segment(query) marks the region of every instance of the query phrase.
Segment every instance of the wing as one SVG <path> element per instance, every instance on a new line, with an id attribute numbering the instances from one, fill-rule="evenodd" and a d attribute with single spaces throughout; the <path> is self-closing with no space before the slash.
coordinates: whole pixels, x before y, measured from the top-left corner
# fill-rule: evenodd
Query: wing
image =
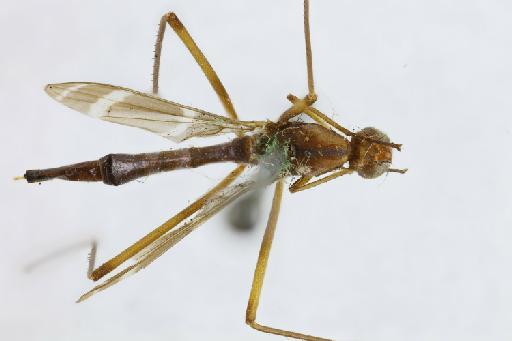
<path id="1" fill-rule="evenodd" d="M 126 267 L 122 270 L 80 297 L 78 303 L 105 289 L 119 282 L 125 278 L 143 269 L 184 238 L 199 226 L 234 200 L 253 188 L 266 185 L 275 179 L 270 179 L 263 183 L 258 180 L 256 176 L 245 176 L 242 174 L 238 180 L 213 195 L 197 212 L 192 218 L 180 224 L 178 228 L 174 229 L 160 237 L 138 253 L 135 257 L 135 264 Z"/>
<path id="2" fill-rule="evenodd" d="M 92 117 L 115 123 L 141 128 L 160 135 L 176 142 L 180 142 L 192 137 L 201 137 L 217 135 L 221 134 L 252 131 L 263 126 L 266 122 L 244 121 L 238 121 L 162 99 L 158 97 L 121 87 L 106 84 L 81 82 L 69 82 L 71 83 L 50 84 L 46 86 L 45 90 L 49 96 L 70 108 Z"/>

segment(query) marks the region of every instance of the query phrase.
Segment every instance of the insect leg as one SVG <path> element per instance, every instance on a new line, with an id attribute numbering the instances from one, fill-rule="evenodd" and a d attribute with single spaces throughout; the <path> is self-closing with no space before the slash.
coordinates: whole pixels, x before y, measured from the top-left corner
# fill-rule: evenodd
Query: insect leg
<path id="1" fill-rule="evenodd" d="M 291 119 L 299 115 L 305 111 L 312 103 L 314 102 L 309 100 L 307 96 L 303 99 L 299 99 L 294 96 L 294 100 L 292 102 L 293 105 L 281 114 L 278 120 L 279 125 L 280 124 L 285 124 Z"/>
<path id="2" fill-rule="evenodd" d="M 302 187 L 310 181 L 312 177 L 311 175 L 303 175 L 290 186 L 289 190 L 293 193 L 299 191 L 300 191 L 301 186 Z"/>
<path id="3" fill-rule="evenodd" d="M 328 340 L 304 334 L 273 328 L 258 324 L 255 320 L 266 269 L 278 218 L 283 190 L 283 180 L 279 180 L 276 185 L 271 211 L 268 220 L 266 229 L 263 238 L 254 274 L 250 295 L 246 312 L 246 323 L 253 328 L 263 332 L 299 339 L 317 341 Z"/>
<path id="4" fill-rule="evenodd" d="M 134 256 L 140 251 L 148 246 L 162 236 L 168 232 L 182 221 L 198 211 L 203 205 L 209 199 L 218 192 L 226 187 L 231 183 L 242 173 L 246 166 L 241 164 L 213 188 L 204 195 L 161 225 L 111 259 L 106 262 L 94 270 L 90 274 L 90 278 L 95 281 L 100 279 L 115 269 L 123 263 Z"/>
<path id="5" fill-rule="evenodd" d="M 344 127 L 340 125 L 336 122 L 315 108 L 309 106 L 305 108 L 303 112 L 314 120 L 318 123 L 323 125 L 328 124 L 334 128 L 342 132 L 348 136 L 353 136 L 357 134 Z M 292 94 L 288 94 L 287 98 L 292 104 L 297 104 L 304 100 L 302 100 Z"/>
<path id="6" fill-rule="evenodd" d="M 157 94 L 158 90 L 160 59 L 162 46 L 166 25 L 167 22 L 187 48 L 198 64 L 222 103 L 229 117 L 238 121 L 238 117 L 228 94 L 218 76 L 207 59 L 188 32 L 175 13 L 170 12 L 161 17 L 154 53 L 153 78 L 153 93 Z"/>
<path id="7" fill-rule="evenodd" d="M 304 0 L 304 34 L 305 38 L 306 60 L 307 71 L 308 87 L 308 95 L 304 99 L 300 100 L 293 101 L 294 106 L 289 109 L 282 114 L 279 119 L 279 122 L 286 122 L 290 119 L 298 115 L 303 112 L 304 108 L 313 104 L 317 100 L 317 96 L 314 89 L 314 82 L 312 60 L 312 52 L 310 35 L 309 16 L 309 0 Z"/>
<path id="8" fill-rule="evenodd" d="M 321 112 L 317 109 L 309 106 L 303 109 L 303 113 L 307 115 L 317 122 L 323 125 L 327 124 L 346 135 L 352 137 L 357 135 L 357 134 L 342 126 Z M 376 140 L 369 138 L 364 138 L 368 140 L 384 145 L 387 145 L 400 151 L 402 145 L 400 144 L 393 143 Z M 290 93 L 286 98 L 295 105 L 300 104 L 303 100 L 298 98 Z"/>
<path id="9" fill-rule="evenodd" d="M 320 179 L 310 182 L 312 176 L 304 176 L 300 178 L 290 186 L 289 190 L 293 193 L 304 190 L 312 188 L 329 181 L 341 176 L 352 173 L 353 171 L 352 169 L 342 168 L 342 169 Z"/>
<path id="10" fill-rule="evenodd" d="M 308 79 L 308 98 L 313 102 L 315 102 L 317 98 L 314 88 L 313 66 L 312 63 L 312 54 L 310 34 L 309 17 L 309 0 L 304 0 L 304 31 L 305 37 L 306 55 L 306 59 Z"/>

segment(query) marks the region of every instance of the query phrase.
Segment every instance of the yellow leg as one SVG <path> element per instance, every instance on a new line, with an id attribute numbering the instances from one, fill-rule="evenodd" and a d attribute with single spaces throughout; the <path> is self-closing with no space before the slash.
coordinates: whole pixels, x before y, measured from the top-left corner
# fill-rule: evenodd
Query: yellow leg
<path id="1" fill-rule="evenodd" d="M 325 115 L 315 108 L 309 106 L 306 108 L 304 108 L 304 113 L 309 116 L 318 123 L 324 125 L 322 124 L 326 123 L 348 136 L 352 136 L 356 135 L 356 134 L 344 127 L 340 125 L 336 122 Z M 287 98 L 291 103 L 295 104 L 299 104 L 302 100 L 298 98 L 292 94 L 288 94 Z"/>
<path id="2" fill-rule="evenodd" d="M 88 277 L 95 281 L 100 279 L 112 271 L 173 228 L 201 208 L 204 203 L 216 193 L 226 187 L 240 175 L 246 166 L 240 165 L 218 184 L 208 192 L 196 201 L 178 213 L 163 224 L 148 234 L 96 269 L 92 270 L 94 266 L 94 261 L 95 247 L 91 252 L 91 258 L 89 264 Z M 153 93 L 158 93 L 160 61 L 162 46 L 166 25 L 168 23 L 190 52 L 202 70 L 220 99 L 230 118 L 237 120 L 238 118 L 230 99 L 222 83 L 208 61 L 186 29 L 175 14 L 171 12 L 164 15 L 161 19 L 155 47 L 154 63 L 153 68 Z"/>
<path id="3" fill-rule="evenodd" d="M 178 18 L 175 13 L 171 12 L 166 14 L 161 18 L 154 53 L 153 78 L 153 93 L 157 94 L 159 85 L 160 55 L 161 57 L 162 44 L 166 26 L 167 22 L 187 48 L 198 64 L 222 103 L 229 117 L 238 121 L 238 117 L 228 94 L 218 76 L 205 56 L 199 48 L 184 26 Z"/>
<path id="4" fill-rule="evenodd" d="M 311 179 L 314 176 L 310 175 L 303 175 L 290 186 L 289 190 L 293 193 L 301 190 L 301 187 L 305 186 Z"/>
<path id="5" fill-rule="evenodd" d="M 306 51 L 306 56 L 308 79 L 308 94 L 306 97 L 308 103 L 308 107 L 304 108 L 303 112 L 318 122 L 323 121 L 342 132 L 348 136 L 353 136 L 356 134 L 343 127 L 316 109 L 309 106 L 311 106 L 318 99 L 314 89 L 314 81 L 312 59 L 312 53 L 309 22 L 309 0 L 304 0 L 304 28 Z M 388 145 L 400 151 L 401 145 L 399 144 L 389 143 L 378 141 L 373 141 L 381 144 Z M 301 100 L 290 94 L 288 98 L 294 105 L 299 104 Z M 289 119 L 297 115 L 299 113 L 294 112 L 286 116 L 282 115 L 282 119 Z"/>
<path id="6" fill-rule="evenodd" d="M 95 281 L 100 279 L 115 269 L 123 263 L 134 256 L 143 249 L 148 246 L 177 225 L 200 209 L 214 194 L 223 189 L 236 179 L 243 171 L 246 166 L 241 164 L 213 188 L 200 198 L 181 211 L 157 228 L 152 231 L 117 255 L 94 270 L 90 274 L 90 278 Z"/>
<path id="7" fill-rule="evenodd" d="M 358 134 L 353 132 L 342 126 L 315 108 L 308 106 L 303 109 L 303 112 L 317 122 L 323 125 L 326 123 L 337 130 L 348 136 L 352 137 Z M 380 141 L 369 138 L 364 138 L 370 141 L 376 143 L 389 146 L 396 149 L 400 152 L 402 144 L 393 143 Z M 291 94 L 287 95 L 287 99 L 295 105 L 300 105 L 304 101 Z"/>
<path id="8" fill-rule="evenodd" d="M 153 94 L 158 93 L 159 83 L 160 58 L 162 49 L 162 45 L 165 32 L 166 24 L 169 24 L 189 51 L 203 72 L 221 101 L 230 118 L 237 120 L 238 117 L 225 88 L 212 67 L 184 26 L 178 18 L 175 13 L 170 12 L 161 17 L 155 48 L 153 71 Z M 208 192 L 202 197 L 187 207 L 163 224 L 93 271 L 89 268 L 88 277 L 95 281 L 103 277 L 112 271 L 173 228 L 185 219 L 193 214 L 211 197 L 217 192 L 227 186 L 244 170 L 245 166 L 239 166 L 215 187 Z"/>
<path id="9" fill-rule="evenodd" d="M 97 242 L 98 241 L 94 240 L 91 242 L 91 246 L 90 251 L 88 258 L 88 261 L 87 278 L 92 279 L 92 272 L 94 271 L 96 259 L 97 249 Z"/>
<path id="10" fill-rule="evenodd" d="M 273 328 L 256 323 L 256 315 L 258 307 L 266 269 L 278 218 L 283 190 L 283 180 L 279 180 L 276 185 L 271 211 L 268 220 L 267 225 L 262 242 L 254 274 L 250 295 L 246 312 L 246 323 L 253 328 L 263 332 L 299 339 L 316 341 L 329 340 L 304 334 Z"/>
<path id="11" fill-rule="evenodd" d="M 314 88 L 313 66 L 312 63 L 312 52 L 310 35 L 309 18 L 309 0 L 304 0 L 304 31 L 305 37 L 306 55 L 306 59 L 308 79 L 308 99 L 313 102 L 315 102 L 317 98 Z"/>
<path id="12" fill-rule="evenodd" d="M 312 188 L 329 181 L 341 176 L 352 173 L 355 170 L 343 168 L 329 175 L 314 181 L 310 182 L 312 176 L 304 176 L 300 178 L 290 186 L 290 192 L 294 193 L 300 191 Z"/>
<path id="13" fill-rule="evenodd" d="M 282 114 L 279 119 L 279 122 L 284 123 L 290 119 L 298 115 L 304 111 L 304 109 L 316 102 L 317 98 L 314 87 L 314 81 L 312 61 L 312 52 L 310 35 L 309 18 L 309 0 L 304 0 L 304 30 L 306 53 L 307 78 L 308 82 L 308 95 L 303 99 L 298 99 L 293 102 L 293 106 Z"/>
<path id="14" fill-rule="evenodd" d="M 303 99 L 294 98 L 297 99 L 291 103 L 293 104 L 291 107 L 281 114 L 278 120 L 278 124 L 285 124 L 291 119 L 304 112 L 306 108 L 307 108 L 315 102 L 310 101 L 308 97 L 307 96 Z"/>

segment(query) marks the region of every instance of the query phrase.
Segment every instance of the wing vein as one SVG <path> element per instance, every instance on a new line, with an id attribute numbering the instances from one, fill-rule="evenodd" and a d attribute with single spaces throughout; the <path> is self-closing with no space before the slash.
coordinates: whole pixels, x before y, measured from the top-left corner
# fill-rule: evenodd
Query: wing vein
<path id="1" fill-rule="evenodd" d="M 169 101 L 133 90 L 125 88 L 101 83 L 74 82 L 70 83 L 51 84 L 46 87 L 46 91 L 51 97 L 72 109 L 76 110 L 88 116 L 101 119 L 106 121 L 139 128 L 147 130 L 174 141 L 179 142 L 194 137 L 204 137 L 227 133 L 241 133 L 255 130 L 263 127 L 267 123 L 254 121 L 250 122 L 238 121 L 201 110 Z"/>

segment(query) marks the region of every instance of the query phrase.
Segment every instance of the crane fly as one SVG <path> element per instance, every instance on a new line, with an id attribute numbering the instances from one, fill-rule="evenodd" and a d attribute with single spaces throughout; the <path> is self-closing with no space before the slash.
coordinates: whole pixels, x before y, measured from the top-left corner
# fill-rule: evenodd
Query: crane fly
<path id="1" fill-rule="evenodd" d="M 276 183 L 272 205 L 255 270 L 246 315 L 246 323 L 258 331 L 307 340 L 327 340 L 322 338 L 262 325 L 256 322 L 256 314 L 268 259 L 277 222 L 285 179 L 292 177 L 296 178 L 289 188 L 292 193 L 312 188 L 341 176 L 355 173 L 366 179 L 373 179 L 390 172 L 403 173 L 407 170 L 391 169 L 392 149 L 400 150 L 401 145 L 392 143 L 386 134 L 372 126 L 354 132 L 338 124 L 313 106 L 317 99 L 314 87 L 309 21 L 309 1 L 304 0 L 304 24 L 308 88 L 307 95 L 302 98 L 289 94 L 287 98 L 292 104 L 276 121 L 247 121 L 239 120 L 229 96 L 216 73 L 175 13 L 167 13 L 161 18 L 155 49 L 153 72 L 153 94 L 147 94 L 118 86 L 86 82 L 75 82 L 47 85 L 45 90 L 50 97 L 70 108 L 92 117 L 119 124 L 141 128 L 160 135 L 177 143 L 195 137 L 206 137 L 230 133 L 237 135 L 229 142 L 203 147 L 195 147 L 140 154 L 109 154 L 99 159 L 56 168 L 27 170 L 22 178 L 31 183 L 57 179 L 72 181 L 97 181 L 116 186 L 156 173 L 200 166 L 217 162 L 231 162 L 239 165 L 212 189 L 151 232 L 99 267 L 94 268 L 94 257 L 91 257 L 88 275 L 90 279 L 97 281 L 110 274 L 108 279 L 80 297 L 78 301 L 82 301 L 144 268 L 172 247 L 209 218 L 246 192 Z M 198 64 L 222 103 L 229 116 L 221 116 L 157 97 L 162 42 L 167 24 L 172 28 Z M 296 120 L 299 115 L 307 115 L 313 123 Z M 134 261 L 116 273 L 112 272 L 129 260 Z"/>

